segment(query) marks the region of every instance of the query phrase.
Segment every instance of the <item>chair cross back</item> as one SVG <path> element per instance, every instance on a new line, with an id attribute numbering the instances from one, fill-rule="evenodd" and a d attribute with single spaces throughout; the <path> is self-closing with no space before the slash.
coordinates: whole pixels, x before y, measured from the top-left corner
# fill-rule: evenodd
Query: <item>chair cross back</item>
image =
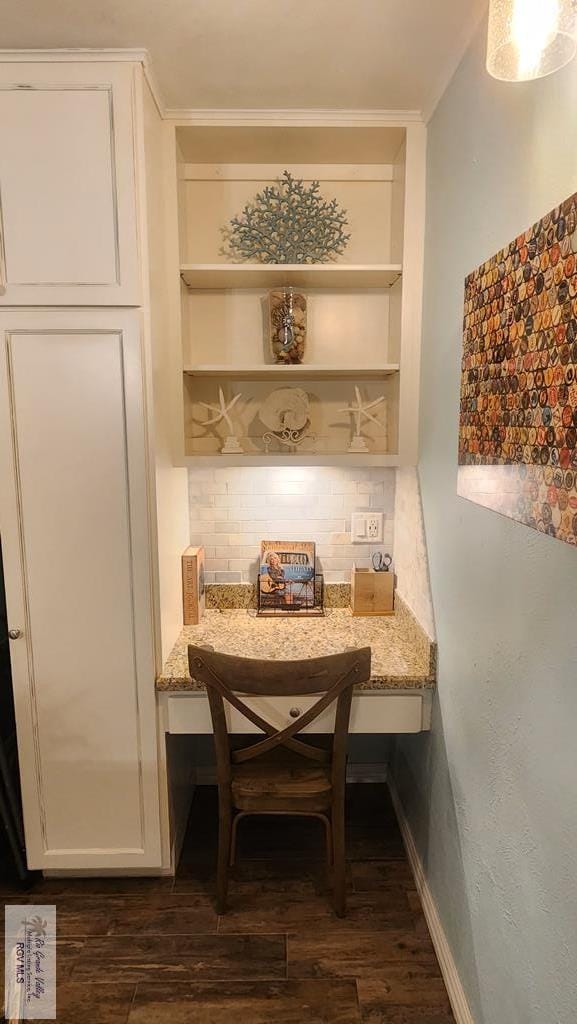
<path id="1" fill-rule="evenodd" d="M 346 651 L 342 654 L 293 662 L 268 662 L 219 654 L 208 648 L 190 646 L 189 651 L 189 663 L 191 676 L 203 682 L 209 693 L 214 692 L 222 699 L 229 703 L 246 718 L 265 733 L 266 737 L 241 750 L 231 752 L 232 763 L 242 763 L 269 752 L 279 746 L 283 746 L 310 760 L 326 763 L 332 759 L 329 752 L 295 738 L 297 734 L 317 719 L 323 711 L 356 683 L 368 679 L 370 672 L 370 648 Z M 278 729 L 247 705 L 231 687 L 238 687 L 243 694 L 298 695 L 305 693 L 320 693 L 320 698 L 297 719 L 282 729 Z M 290 691 L 286 684 L 287 674 L 291 677 Z M 224 725 L 224 713 L 218 717 Z M 222 674 L 229 678 L 225 681 Z"/>

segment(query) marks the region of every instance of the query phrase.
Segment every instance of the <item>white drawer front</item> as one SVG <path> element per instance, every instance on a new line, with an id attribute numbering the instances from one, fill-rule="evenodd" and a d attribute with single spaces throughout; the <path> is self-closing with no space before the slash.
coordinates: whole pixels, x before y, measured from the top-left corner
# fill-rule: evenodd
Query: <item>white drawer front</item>
<path id="1" fill-rule="evenodd" d="M 422 694 L 370 694 L 354 695 L 351 712 L 350 733 L 416 733 L 422 730 Z M 167 731 L 172 734 L 209 734 L 213 732 L 208 701 L 205 694 L 170 695 L 167 700 Z M 246 704 L 276 727 L 283 728 L 294 720 L 289 710 L 298 708 L 301 714 L 316 702 L 316 697 L 306 696 L 301 698 L 275 697 L 261 697 L 243 698 Z M 239 734 L 259 732 L 243 715 L 227 705 L 227 724 L 230 732 Z M 332 732 L 334 723 L 334 705 L 302 732 Z"/>

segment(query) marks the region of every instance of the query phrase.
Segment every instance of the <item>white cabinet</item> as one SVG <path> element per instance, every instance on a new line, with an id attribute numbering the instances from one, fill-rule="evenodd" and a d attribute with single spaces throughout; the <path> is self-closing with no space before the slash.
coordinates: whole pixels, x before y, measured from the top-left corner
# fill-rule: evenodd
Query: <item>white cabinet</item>
<path id="1" fill-rule="evenodd" d="M 0 311 L 0 510 L 10 628 L 23 634 L 11 642 L 11 648 L 28 861 L 31 868 L 68 869 L 159 867 L 160 851 L 148 489 L 139 312 L 133 311 L 48 311 Z"/>
<path id="2" fill-rule="evenodd" d="M 36 63 L 8 62 L 0 65 L 0 305 L 139 305 L 140 293 L 135 192 L 135 149 L 133 119 L 134 66 L 129 63 L 48 61 Z"/>

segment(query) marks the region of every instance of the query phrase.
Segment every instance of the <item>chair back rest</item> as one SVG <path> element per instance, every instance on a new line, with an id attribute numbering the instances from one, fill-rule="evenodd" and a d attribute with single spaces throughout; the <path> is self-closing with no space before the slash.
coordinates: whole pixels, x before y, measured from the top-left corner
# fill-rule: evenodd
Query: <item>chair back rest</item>
<path id="1" fill-rule="evenodd" d="M 288 661 L 263 660 L 226 655 L 205 647 L 192 646 L 188 648 L 190 677 L 206 685 L 214 729 L 219 780 L 224 769 L 224 760 L 229 766 L 226 776 L 230 777 L 230 763 L 243 763 L 280 746 L 311 760 L 319 762 L 332 761 L 334 772 L 344 767 L 352 692 L 355 685 L 369 680 L 371 668 L 371 647 L 316 658 Z M 256 712 L 242 700 L 239 695 L 287 696 L 318 695 L 318 700 L 300 716 L 284 728 L 278 729 Z M 244 749 L 231 752 L 224 705 L 225 700 L 265 734 L 265 738 Z M 298 733 L 313 722 L 335 701 L 337 702 L 332 754 L 296 738 Z"/>

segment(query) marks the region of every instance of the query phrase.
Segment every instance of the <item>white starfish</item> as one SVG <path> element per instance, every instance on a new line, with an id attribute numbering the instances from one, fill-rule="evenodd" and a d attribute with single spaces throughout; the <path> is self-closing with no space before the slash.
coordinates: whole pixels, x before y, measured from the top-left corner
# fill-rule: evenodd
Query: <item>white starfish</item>
<path id="1" fill-rule="evenodd" d="M 363 402 L 359 387 L 355 386 L 355 391 L 356 401 L 345 408 L 338 410 L 340 412 L 347 412 L 353 414 L 355 418 L 355 433 L 358 437 L 361 432 L 361 425 L 363 416 L 381 427 L 380 421 L 368 411 L 384 401 L 385 396 L 381 396 L 370 402 Z"/>
<path id="2" fill-rule="evenodd" d="M 211 411 L 215 414 L 212 418 L 206 420 L 204 425 L 211 425 L 220 422 L 223 418 L 227 424 L 230 435 L 234 434 L 234 430 L 231 418 L 229 414 L 236 403 L 241 397 L 241 393 L 234 396 L 231 401 L 227 404 L 221 387 L 219 389 L 219 405 L 217 406 L 204 402 L 198 403 Z"/>

